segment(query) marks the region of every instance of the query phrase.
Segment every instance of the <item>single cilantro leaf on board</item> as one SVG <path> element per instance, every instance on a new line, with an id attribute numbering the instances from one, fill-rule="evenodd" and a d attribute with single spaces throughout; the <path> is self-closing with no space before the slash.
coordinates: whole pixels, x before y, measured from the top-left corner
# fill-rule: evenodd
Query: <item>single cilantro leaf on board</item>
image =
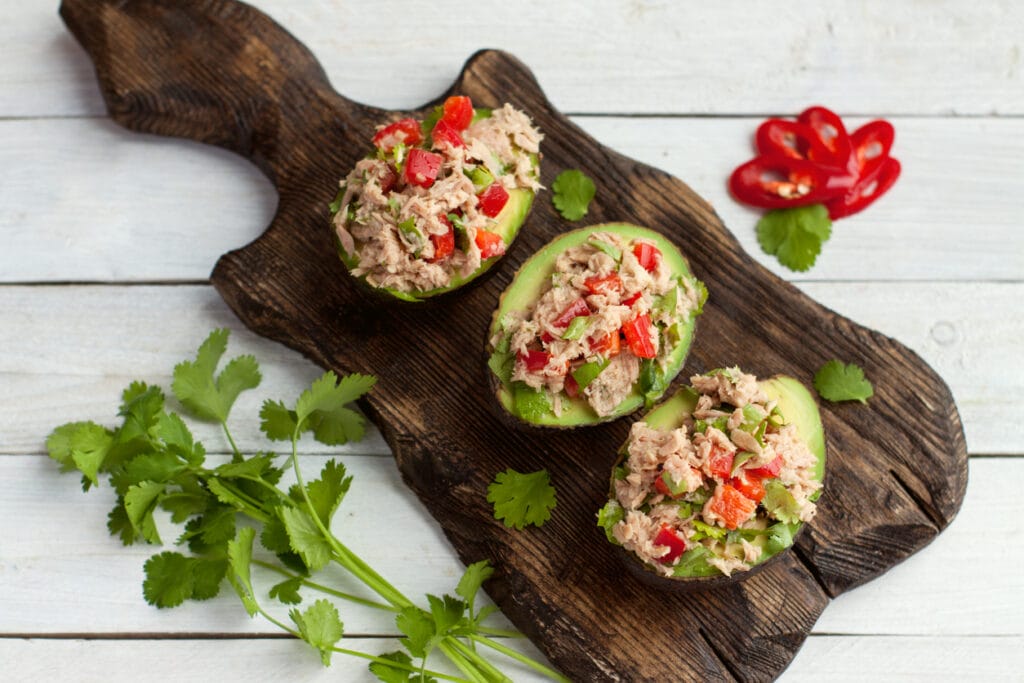
<path id="1" fill-rule="evenodd" d="M 874 393 L 872 383 L 866 379 L 863 371 L 859 366 L 852 364 L 845 364 L 838 360 L 833 359 L 824 364 L 816 373 L 813 381 L 815 389 L 821 397 L 833 402 L 856 400 L 865 404 Z"/>
<path id="2" fill-rule="evenodd" d="M 229 362 L 218 376 L 214 376 L 218 364 L 226 349 L 230 331 L 222 328 L 214 330 L 200 346 L 194 361 L 183 361 L 174 368 L 172 389 L 178 401 L 196 416 L 210 421 L 225 422 L 233 404 L 241 392 L 259 385 L 261 377 L 255 358 L 250 355 L 236 357 Z"/>
<path id="3" fill-rule="evenodd" d="M 290 616 L 298 628 L 302 639 L 320 651 L 322 664 L 329 667 L 333 646 L 343 637 L 343 625 L 336 607 L 326 599 L 319 599 L 304 611 L 300 612 L 297 608 L 290 611 Z"/>
<path id="4" fill-rule="evenodd" d="M 831 234 L 831 224 L 826 207 L 820 203 L 806 206 L 780 209 L 767 212 L 759 221 L 756 227 L 758 242 L 765 253 L 776 255 L 780 263 L 791 270 L 801 272 L 808 270 L 813 266 L 824 242 L 828 240 Z"/>
<path id="5" fill-rule="evenodd" d="M 543 470 L 525 474 L 509 469 L 498 474 L 488 488 L 487 501 L 493 504 L 495 518 L 504 521 L 505 526 L 521 529 L 530 524 L 540 526 L 550 518 L 551 510 L 556 506 L 556 495 L 547 471 Z"/>
<path id="6" fill-rule="evenodd" d="M 561 172 L 552 183 L 552 202 L 555 207 L 566 220 L 574 221 L 580 219 L 587 214 L 589 205 L 596 193 L 595 183 L 581 171 L 574 169 Z"/>

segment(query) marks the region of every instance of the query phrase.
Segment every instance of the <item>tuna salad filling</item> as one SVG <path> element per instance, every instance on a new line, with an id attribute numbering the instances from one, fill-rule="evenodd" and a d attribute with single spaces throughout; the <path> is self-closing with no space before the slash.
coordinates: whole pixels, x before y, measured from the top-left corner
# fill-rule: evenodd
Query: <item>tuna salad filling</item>
<path id="1" fill-rule="evenodd" d="M 614 472 L 612 498 L 599 515 L 599 522 L 613 542 L 622 546 L 663 576 L 694 576 L 745 571 L 789 545 L 800 526 L 814 517 L 821 481 L 818 460 L 774 400 L 770 400 L 754 376 L 732 368 L 690 378 L 697 398 L 691 414 L 675 429 L 656 429 L 643 420 L 633 424 L 621 463 Z"/>
<path id="2" fill-rule="evenodd" d="M 378 128 L 373 140 L 375 151 L 357 164 L 340 184 L 340 191 L 331 207 L 334 214 L 333 222 L 343 260 L 352 274 L 363 279 L 371 286 L 402 293 L 427 292 L 456 286 L 476 275 L 482 266 L 504 254 L 540 185 L 537 167 L 542 136 L 527 115 L 508 104 L 495 110 L 474 109 L 468 97 L 451 97 L 423 122 L 408 118 Z M 515 226 L 503 226 L 505 215 L 516 213 L 508 218 Z"/>
<path id="3" fill-rule="evenodd" d="M 500 321 L 500 327 L 489 343 L 512 362 L 509 379 L 516 392 L 531 394 L 558 416 L 564 399 L 583 399 L 599 417 L 610 416 L 639 383 L 643 392 L 655 389 L 659 395 L 667 386 L 665 365 L 684 335 L 681 328 L 697 314 L 707 293 L 702 284 L 687 273 L 675 273 L 653 241 L 638 237 L 627 237 L 611 232 L 596 232 L 584 242 L 567 249 L 557 257 L 550 279 L 533 305 L 526 310 L 508 312 Z"/>

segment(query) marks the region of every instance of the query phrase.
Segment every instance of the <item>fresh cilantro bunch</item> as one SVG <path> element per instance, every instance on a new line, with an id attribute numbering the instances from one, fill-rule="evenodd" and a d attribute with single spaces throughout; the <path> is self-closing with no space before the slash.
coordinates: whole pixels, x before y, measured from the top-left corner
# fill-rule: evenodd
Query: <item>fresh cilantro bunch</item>
<path id="1" fill-rule="evenodd" d="M 195 358 L 174 367 L 172 394 L 191 417 L 220 424 L 232 451 L 231 461 L 214 466 L 207 463 L 205 446 L 196 440 L 182 417 L 168 410 L 162 389 L 136 381 L 123 391 L 119 414 L 122 423 L 113 429 L 90 422 L 74 422 L 57 427 L 47 439 L 48 454 L 66 470 L 81 472 L 84 491 L 96 486 L 105 475 L 117 497 L 108 519 L 108 530 L 125 544 L 162 543 L 155 516 L 162 510 L 182 529 L 175 543 L 189 552 L 162 551 L 145 562 L 144 599 L 161 609 L 216 596 L 225 581 L 233 588 L 250 616 L 258 615 L 317 649 L 325 666 L 336 652 L 369 660 L 369 670 L 381 681 L 505 681 L 510 680 L 478 652 L 477 645 L 502 653 L 555 680 L 565 680 L 557 672 L 501 644 L 492 637 L 520 635 L 481 624 L 494 608 L 475 609 L 475 595 L 494 570 L 484 561 L 469 565 L 452 595 L 427 596 L 427 609 L 417 606 L 344 545 L 330 530 L 332 518 L 352 484 L 344 465 L 332 459 L 325 464 L 317 479 L 305 482 L 296 449 L 302 434 L 310 433 L 323 444 L 336 445 L 363 438 L 364 418 L 349 405 L 372 388 L 376 378 L 355 374 L 340 378 L 328 370 L 292 403 L 265 400 L 260 413 L 262 431 L 269 440 L 290 443 L 290 454 L 281 466 L 272 452 L 240 453 L 227 425 L 230 411 L 241 392 L 257 387 L 262 379 L 254 357 L 238 356 L 216 371 L 227 348 L 228 330 L 214 330 L 199 348 Z M 331 598 L 393 613 L 405 650 L 378 656 L 338 646 L 345 634 L 341 614 Z M 286 605 L 301 605 L 310 591 L 322 595 L 304 608 L 291 607 L 286 620 L 272 613 L 251 578 L 254 565 L 283 577 L 265 596 Z M 313 574 L 331 565 L 339 566 L 379 597 L 370 600 L 314 581 Z M 426 669 L 427 657 L 435 650 L 441 651 L 466 678 L 458 678 Z M 298 483 L 285 489 L 279 483 L 290 466 Z"/>

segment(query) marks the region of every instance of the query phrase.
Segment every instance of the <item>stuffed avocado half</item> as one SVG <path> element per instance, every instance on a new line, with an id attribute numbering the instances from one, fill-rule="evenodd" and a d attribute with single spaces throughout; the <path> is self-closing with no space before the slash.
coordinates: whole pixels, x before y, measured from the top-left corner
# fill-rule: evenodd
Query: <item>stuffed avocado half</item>
<path id="1" fill-rule="evenodd" d="M 707 295 L 704 285 L 694 277 L 684 256 L 665 236 L 647 228 L 624 223 L 609 223 L 569 232 L 550 242 L 525 262 L 501 297 L 489 331 L 489 375 L 498 401 L 506 413 L 534 426 L 575 427 L 594 424 L 626 415 L 659 399 L 683 366 L 692 338 L 696 321 Z"/>
<path id="2" fill-rule="evenodd" d="M 815 514 L 825 472 L 824 434 L 816 401 L 799 381 L 783 375 L 760 381 L 734 367 L 691 378 L 692 386 L 680 390 L 633 425 L 612 473 L 608 503 L 598 512 L 598 523 L 605 531 L 610 542 L 624 549 L 629 567 L 656 582 L 696 587 L 744 577 L 792 545 L 794 537 Z"/>
<path id="3" fill-rule="evenodd" d="M 419 301 L 455 290 L 482 275 L 505 254 L 527 217 L 539 185 L 540 135 L 527 115 L 507 104 L 497 109 L 474 109 L 468 97 L 452 96 L 423 121 L 407 118 L 379 127 L 372 139 L 374 152 L 358 162 L 340 183 L 340 191 L 330 207 L 339 255 L 349 272 L 370 288 L 403 301 Z"/>

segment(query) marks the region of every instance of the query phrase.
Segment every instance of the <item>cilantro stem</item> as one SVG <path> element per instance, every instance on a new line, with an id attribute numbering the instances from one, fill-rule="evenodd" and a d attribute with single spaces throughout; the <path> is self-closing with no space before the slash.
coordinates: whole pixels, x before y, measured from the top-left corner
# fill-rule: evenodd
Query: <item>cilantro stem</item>
<path id="1" fill-rule="evenodd" d="M 501 629 L 477 625 L 475 629 L 476 632 L 490 636 L 518 639 L 525 638 L 525 635 L 519 631 L 507 629 Z"/>
<path id="2" fill-rule="evenodd" d="M 309 580 L 296 573 L 291 572 L 277 565 L 253 558 L 252 564 L 265 568 L 286 577 L 299 580 L 302 585 L 329 595 L 368 607 L 385 611 L 398 612 L 399 610 L 391 605 L 378 602 L 336 590 Z"/>
<path id="3" fill-rule="evenodd" d="M 489 683 L 487 678 L 481 673 L 456 650 L 452 648 L 449 642 L 453 638 L 447 637 L 436 645 L 440 651 L 461 671 L 475 683 Z"/>
<path id="4" fill-rule="evenodd" d="M 221 424 L 226 437 L 233 452 L 235 460 L 241 460 L 243 456 L 232 437 L 226 421 L 221 421 Z"/>
<path id="5" fill-rule="evenodd" d="M 359 658 L 382 664 L 391 668 L 402 670 L 407 672 L 424 674 L 436 678 L 451 681 L 458 683 L 464 683 L 465 680 L 451 675 L 435 671 L 424 669 L 382 657 L 358 651 L 334 646 L 328 649 L 334 652 Z"/>
<path id="6" fill-rule="evenodd" d="M 474 634 L 469 634 L 468 637 L 475 642 L 495 650 L 513 659 L 547 677 L 561 683 L 571 683 L 571 680 L 552 669 L 531 658 L 488 638 Z"/>
<path id="7" fill-rule="evenodd" d="M 462 654 L 466 659 L 475 664 L 489 681 L 497 681 L 511 683 L 511 680 L 493 665 L 464 643 L 456 638 L 450 637 L 445 640 L 451 640 L 452 646 Z"/>

